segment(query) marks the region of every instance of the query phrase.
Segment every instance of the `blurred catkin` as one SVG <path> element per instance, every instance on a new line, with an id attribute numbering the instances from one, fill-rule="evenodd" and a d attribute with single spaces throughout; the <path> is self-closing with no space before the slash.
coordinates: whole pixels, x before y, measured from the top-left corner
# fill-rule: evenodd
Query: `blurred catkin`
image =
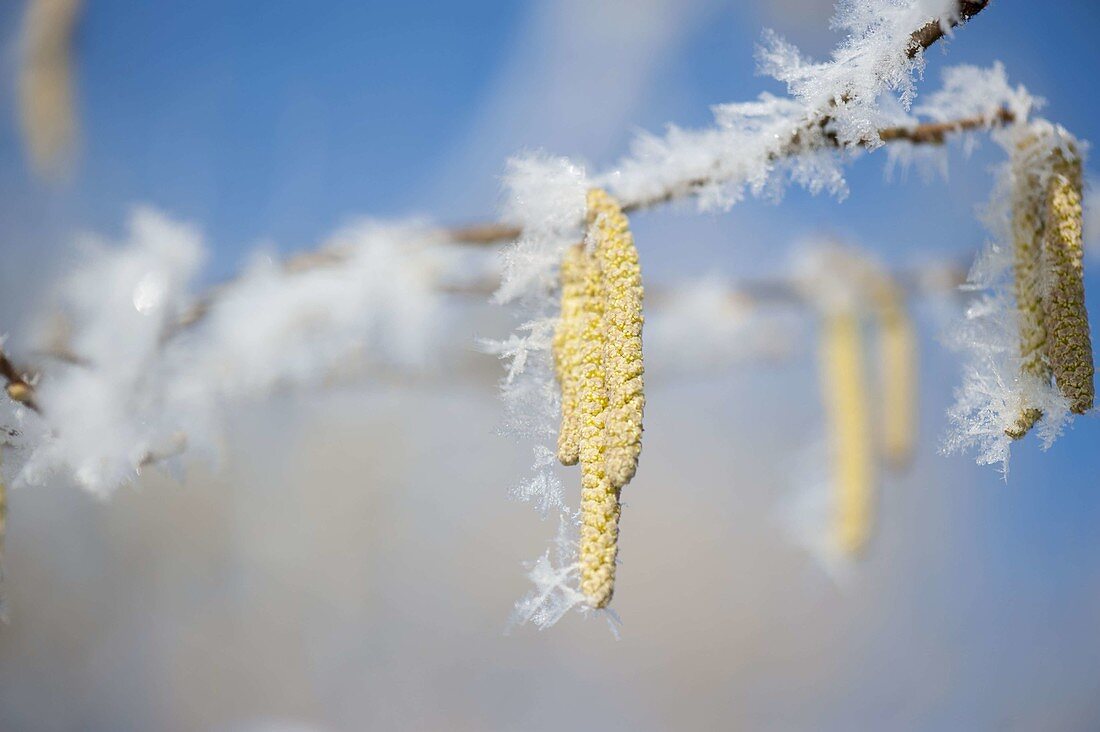
<path id="1" fill-rule="evenodd" d="M 1088 320 L 1085 306 L 1082 261 L 1082 171 L 1080 158 L 1072 148 L 1067 153 L 1057 147 L 1053 152 L 1052 167 L 1046 190 L 1046 225 L 1042 243 L 1042 257 L 1048 278 L 1046 308 L 1049 362 L 1058 388 L 1068 400 L 1072 411 L 1081 414 L 1092 408 L 1094 400 L 1094 369 Z"/>
<path id="2" fill-rule="evenodd" d="M 882 385 L 882 447 L 886 463 L 895 470 L 903 468 L 911 462 L 916 432 L 917 372 L 917 352 L 914 326 L 905 303 L 904 292 L 897 282 L 883 274 L 874 285 L 873 297 L 879 331 L 879 360 Z"/>
<path id="3" fill-rule="evenodd" d="M 72 38 L 82 0 L 29 0 L 22 28 L 22 56 L 18 87 L 20 119 L 23 133 L 34 169 L 41 175 L 55 176 L 63 172 L 75 137 L 75 125 L 71 64 Z"/>
<path id="4" fill-rule="evenodd" d="M 821 377 L 828 418 L 828 432 L 832 438 L 834 485 L 837 492 L 835 537 L 840 549 L 849 554 L 858 554 L 864 549 L 870 535 L 873 507 L 873 462 L 869 413 L 862 355 L 863 350 L 861 328 L 857 313 L 850 307 L 826 313 L 823 328 L 823 337 L 821 349 Z"/>
<path id="5" fill-rule="evenodd" d="M 568 247 L 563 258 L 560 271 L 562 291 L 560 319 L 554 335 L 553 348 L 555 369 L 561 392 L 561 423 L 558 442 L 558 458 L 563 465 L 573 465 L 577 463 L 580 453 L 581 416 L 580 407 L 580 389 L 582 378 L 581 341 L 586 315 L 586 277 L 589 264 L 584 244 Z"/>
<path id="6" fill-rule="evenodd" d="M 1014 284 L 1022 373 L 1048 384 L 1052 374 L 1047 359 L 1047 335 L 1046 312 L 1043 300 L 1043 273 L 1041 243 L 1043 237 L 1044 199 L 1037 164 L 1042 164 L 1039 138 L 1030 133 L 1018 143 L 1012 154 L 1012 189 L 1011 193 Z M 1004 433 L 1012 439 L 1021 439 L 1042 416 L 1042 411 L 1033 405 L 1024 404 L 1016 420 Z"/>
<path id="7" fill-rule="evenodd" d="M 601 299 L 604 303 L 605 359 L 608 399 L 606 422 L 606 469 L 613 487 L 620 488 L 628 483 L 635 474 L 641 449 L 642 421 L 644 406 L 642 339 L 643 314 L 642 310 L 643 290 L 639 260 L 627 219 L 618 204 L 605 191 L 594 189 L 588 193 L 588 213 L 591 236 L 594 240 L 594 254 L 601 273 Z"/>

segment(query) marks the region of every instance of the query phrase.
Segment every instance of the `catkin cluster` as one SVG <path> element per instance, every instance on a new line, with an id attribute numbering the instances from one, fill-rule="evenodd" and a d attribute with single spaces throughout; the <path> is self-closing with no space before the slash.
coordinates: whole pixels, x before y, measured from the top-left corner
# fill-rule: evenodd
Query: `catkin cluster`
<path id="1" fill-rule="evenodd" d="M 1060 146 L 1048 130 L 1023 135 L 1012 154 L 1012 233 L 1015 294 L 1022 375 L 1048 384 L 1052 378 L 1074 413 L 1083 413 L 1093 406 L 1093 359 L 1084 295 L 1082 264 L 1082 186 L 1081 159 L 1072 145 Z M 1014 440 L 1023 437 L 1043 415 L 1035 404 L 1024 403 L 1015 421 L 1004 432 Z"/>
<path id="2" fill-rule="evenodd" d="M 587 193 L 587 241 L 566 251 L 561 266 L 562 297 L 560 319 L 553 341 L 554 362 L 561 390 L 562 418 L 557 456 L 566 466 L 580 462 L 582 479 L 580 545 L 579 550 L 580 588 L 590 607 L 605 608 L 613 594 L 620 509 L 620 490 L 634 476 L 640 452 L 644 401 L 641 334 L 643 321 L 641 272 L 628 221 L 617 202 L 599 188 Z"/>
<path id="3" fill-rule="evenodd" d="M 833 494 L 833 542 L 842 553 L 853 556 L 863 553 L 873 532 L 876 497 L 876 476 L 880 460 L 893 470 L 904 469 L 911 459 L 915 440 L 917 348 L 915 331 L 901 284 L 866 259 L 837 249 L 818 275 L 810 291 L 821 313 L 821 338 L 819 350 L 820 377 L 830 443 Z M 874 326 L 877 339 L 877 383 L 869 380 L 868 360 L 865 356 L 864 331 L 868 321 Z M 878 390 L 872 399 L 872 386 Z"/>

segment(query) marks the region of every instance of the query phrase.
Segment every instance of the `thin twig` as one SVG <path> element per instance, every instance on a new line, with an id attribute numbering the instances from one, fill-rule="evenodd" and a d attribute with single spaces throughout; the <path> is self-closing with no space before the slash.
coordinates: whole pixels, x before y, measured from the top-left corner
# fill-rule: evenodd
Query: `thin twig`
<path id="1" fill-rule="evenodd" d="M 946 30 L 938 19 L 931 21 L 916 31 L 911 36 L 911 45 L 907 52 L 908 58 L 913 58 L 920 52 L 928 48 L 954 28 L 968 21 L 988 6 L 990 0 L 960 0 L 957 17 L 950 21 Z"/>

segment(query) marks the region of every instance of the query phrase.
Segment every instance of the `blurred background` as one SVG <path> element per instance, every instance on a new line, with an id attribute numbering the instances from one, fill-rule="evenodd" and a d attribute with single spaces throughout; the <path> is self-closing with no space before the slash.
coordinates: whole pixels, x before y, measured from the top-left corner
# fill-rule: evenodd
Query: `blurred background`
<path id="1" fill-rule="evenodd" d="M 1016 445 L 1007 483 L 996 469 L 938 453 L 960 364 L 938 343 L 951 303 L 919 303 L 921 435 L 910 471 L 883 479 L 877 534 L 852 578 L 839 584 L 782 529 L 784 505 L 805 478 L 799 457 L 821 438 L 822 418 L 813 343 L 778 363 L 748 363 L 727 372 L 649 382 L 642 468 L 626 492 L 615 608 L 624 620 L 619 641 L 600 619 L 571 614 L 550 631 L 504 630 L 512 603 L 529 589 L 521 563 L 540 555 L 555 528 L 506 494 L 529 471 L 529 447 L 499 435 L 498 363 L 473 353 L 475 336 L 504 336 L 511 324 L 499 309 L 474 306 L 463 320 L 470 346 L 462 374 L 285 395 L 237 411 L 221 465 L 195 465 L 180 482 L 153 470 L 103 503 L 61 481 L 11 494 L 4 589 L 12 620 L 0 629 L 0 730 L 541 730 L 546 729 L 1083 730 L 1100 728 L 1100 505 L 1098 421 L 1084 417 L 1045 454 L 1033 438 Z M 505 158 L 521 149 L 542 148 L 605 168 L 625 153 L 636 131 L 707 124 L 710 105 L 784 89 L 754 74 L 753 46 L 769 26 L 820 58 L 835 44 L 829 0 L 593 0 L 187 3 L 87 0 L 72 46 L 79 142 L 64 176 L 35 177 L 19 132 L 17 82 L 24 1 L 0 4 L 0 330 L 16 333 L 73 258 L 78 232 L 120 233 L 130 206 L 146 202 L 201 228 L 212 251 L 204 283 L 229 278 L 260 245 L 285 254 L 310 249 L 353 216 L 427 216 L 455 225 L 494 216 Z M 884 182 L 884 154 L 867 156 L 850 169 L 851 196 L 842 202 L 792 189 L 780 207 L 751 200 L 717 217 L 677 208 L 636 216 L 636 239 L 650 284 L 718 271 L 735 279 L 781 274 L 796 241 L 824 235 L 867 247 L 892 266 L 967 259 L 987 238 L 973 211 L 986 200 L 1000 152 L 984 140 L 970 153 L 950 147 L 948 180 L 929 185 L 916 173 Z M 1088 0 L 1017 4 L 1001 0 L 929 57 L 922 91 L 934 90 L 946 64 L 1005 62 L 1010 78 L 1049 100 L 1044 114 L 1085 139 L 1100 140 L 1095 84 L 1100 8 Z M 1087 272 L 1091 311 L 1100 313 L 1100 279 Z"/>

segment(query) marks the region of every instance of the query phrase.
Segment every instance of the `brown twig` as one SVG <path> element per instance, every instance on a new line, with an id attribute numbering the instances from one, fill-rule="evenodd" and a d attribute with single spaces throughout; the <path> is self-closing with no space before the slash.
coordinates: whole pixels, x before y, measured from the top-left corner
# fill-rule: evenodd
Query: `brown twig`
<path id="1" fill-rule="evenodd" d="M 960 0 L 957 17 L 953 18 L 945 29 L 939 20 L 930 21 L 912 34 L 910 47 L 907 52 L 908 58 L 913 58 L 920 52 L 925 50 L 943 37 L 950 30 L 968 21 L 988 6 L 990 0 Z"/>
<path id="2" fill-rule="evenodd" d="M 979 116 L 938 123 L 928 123 L 910 127 L 901 127 L 885 128 L 879 131 L 880 139 L 884 142 L 905 141 L 915 144 L 931 144 L 936 145 L 944 143 L 948 134 L 973 130 L 993 126 L 1001 126 L 1013 123 L 1017 117 L 1010 110 L 1002 108 L 991 118 Z"/>

